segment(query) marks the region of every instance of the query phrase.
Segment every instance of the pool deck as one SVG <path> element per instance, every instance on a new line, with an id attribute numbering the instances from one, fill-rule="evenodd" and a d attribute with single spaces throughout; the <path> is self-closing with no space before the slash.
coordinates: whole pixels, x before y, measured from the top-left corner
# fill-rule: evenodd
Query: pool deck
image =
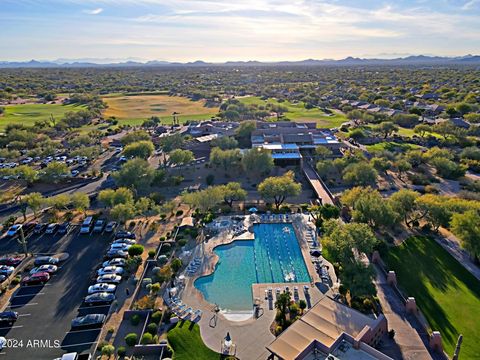
<path id="1" fill-rule="evenodd" d="M 191 277 L 186 277 L 184 289 L 181 293 L 182 301 L 189 306 L 203 311 L 203 315 L 199 323 L 202 338 L 206 345 L 213 350 L 219 352 L 221 347 L 221 341 L 229 331 L 235 346 L 238 359 L 266 359 L 270 353 L 265 348 L 276 338 L 270 331 L 270 327 L 274 320 L 276 312 L 274 307 L 274 303 L 276 298 L 275 289 L 279 288 L 283 290 L 287 285 L 292 293 L 294 286 L 298 287 L 299 299 L 294 300 L 305 299 L 309 309 L 323 296 L 315 284 L 321 282 L 310 259 L 309 247 L 303 234 L 307 229 L 308 225 L 304 215 L 292 216 L 295 231 L 312 283 L 270 283 L 252 284 L 252 311 L 240 311 L 225 313 L 221 311 L 215 313 L 215 305 L 206 301 L 200 291 L 195 288 L 194 282 L 197 278 L 211 274 L 214 270 L 219 258 L 214 252 L 215 247 L 231 243 L 238 240 L 254 240 L 254 234 L 248 231 L 236 237 L 230 232 L 221 232 L 216 236 L 196 246 L 191 257 L 202 257 L 202 264 L 196 274 Z M 256 320 L 253 316 L 253 305 L 255 298 L 261 309 L 261 315 Z M 269 287 L 273 288 L 273 299 L 267 299 L 264 291 Z M 247 216 L 244 227 L 249 229 L 252 224 Z M 307 295 L 304 291 L 304 285 L 308 285 L 310 289 Z"/>

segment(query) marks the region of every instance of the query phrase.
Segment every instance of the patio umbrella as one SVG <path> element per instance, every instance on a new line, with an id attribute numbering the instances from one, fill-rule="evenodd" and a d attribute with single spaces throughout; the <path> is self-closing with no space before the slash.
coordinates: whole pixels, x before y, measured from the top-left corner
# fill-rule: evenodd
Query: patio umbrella
<path id="1" fill-rule="evenodd" d="M 317 257 L 317 258 L 321 256 L 321 251 L 317 250 L 313 250 L 311 251 L 310 252 L 310 253 L 312 256 Z"/>
<path id="2" fill-rule="evenodd" d="M 258 209 L 255 207 L 253 207 L 248 210 L 251 214 L 252 213 L 258 212 Z"/>

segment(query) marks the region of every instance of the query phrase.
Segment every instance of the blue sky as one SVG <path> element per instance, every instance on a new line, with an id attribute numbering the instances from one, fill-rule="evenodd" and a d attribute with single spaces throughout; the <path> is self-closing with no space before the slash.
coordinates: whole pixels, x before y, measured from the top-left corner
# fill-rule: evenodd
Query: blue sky
<path id="1" fill-rule="evenodd" d="M 367 0 L 361 1 L 343 0 L 110 0 L 0 0 L 0 43 L 2 47 L 0 60 L 59 59 L 86 59 L 90 58 L 189 61 L 200 59 L 208 61 L 247 60 L 259 60 L 263 61 L 338 58 L 349 56 L 370 57 L 394 57 L 412 54 L 449 55 L 480 54 L 480 0 L 399 0 L 391 1 Z"/>

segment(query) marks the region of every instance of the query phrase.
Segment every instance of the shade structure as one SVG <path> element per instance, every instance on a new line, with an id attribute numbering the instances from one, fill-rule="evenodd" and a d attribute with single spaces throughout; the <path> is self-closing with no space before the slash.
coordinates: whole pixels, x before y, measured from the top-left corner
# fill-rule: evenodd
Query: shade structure
<path id="1" fill-rule="evenodd" d="M 252 213 L 258 212 L 258 209 L 255 207 L 253 207 L 248 210 L 251 214 Z"/>

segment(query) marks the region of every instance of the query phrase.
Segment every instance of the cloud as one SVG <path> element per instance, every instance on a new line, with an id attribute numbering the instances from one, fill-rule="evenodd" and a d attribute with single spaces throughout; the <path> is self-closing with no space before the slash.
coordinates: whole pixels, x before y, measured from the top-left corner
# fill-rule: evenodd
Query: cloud
<path id="1" fill-rule="evenodd" d="M 462 10 L 470 10 L 474 8 L 478 5 L 480 5 L 480 0 L 471 0 L 467 2 L 462 6 Z"/>
<path id="2" fill-rule="evenodd" d="M 89 9 L 83 10 L 83 13 L 91 15 L 97 15 L 103 12 L 103 8 L 98 8 L 94 9 Z"/>

